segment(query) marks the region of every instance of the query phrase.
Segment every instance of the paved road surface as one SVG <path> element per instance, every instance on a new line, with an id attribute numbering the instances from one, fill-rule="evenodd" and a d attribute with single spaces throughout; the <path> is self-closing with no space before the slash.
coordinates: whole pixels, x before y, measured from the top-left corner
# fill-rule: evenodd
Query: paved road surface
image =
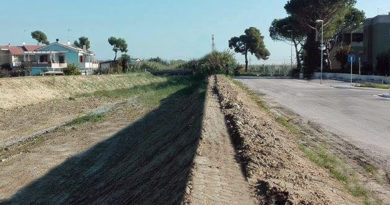
<path id="1" fill-rule="evenodd" d="M 257 92 L 265 94 L 270 99 L 302 116 L 304 118 L 318 123 L 328 130 L 346 139 L 370 154 L 380 155 L 389 162 L 390 160 L 390 99 L 382 98 L 377 95 L 389 92 L 385 90 L 371 89 L 359 89 L 350 87 L 349 84 L 337 81 L 326 81 L 321 85 L 316 81 L 309 81 L 286 79 L 270 79 L 250 77 L 240 77 L 239 80 Z"/>

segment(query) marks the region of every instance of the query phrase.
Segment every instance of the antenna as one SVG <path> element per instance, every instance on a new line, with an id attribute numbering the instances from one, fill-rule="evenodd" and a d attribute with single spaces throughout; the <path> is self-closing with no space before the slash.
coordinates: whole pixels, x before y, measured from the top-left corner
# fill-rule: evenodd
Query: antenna
<path id="1" fill-rule="evenodd" d="M 215 45 L 215 38 L 213 33 L 212 36 L 212 51 L 215 51 L 216 50 Z"/>
<path id="2" fill-rule="evenodd" d="M 71 29 L 69 27 L 67 30 L 67 34 L 68 42 L 71 42 L 70 41 L 70 35 Z M 68 43 L 68 44 L 69 44 L 70 43 Z"/>

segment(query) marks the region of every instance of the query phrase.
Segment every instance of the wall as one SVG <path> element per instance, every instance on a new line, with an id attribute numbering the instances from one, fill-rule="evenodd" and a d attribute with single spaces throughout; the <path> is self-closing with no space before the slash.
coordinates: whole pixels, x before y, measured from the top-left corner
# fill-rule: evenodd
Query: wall
<path id="1" fill-rule="evenodd" d="M 0 50 L 0 67 L 2 64 L 11 63 L 11 56 L 9 52 L 9 51 Z"/>
<path id="2" fill-rule="evenodd" d="M 65 47 L 58 44 L 51 44 L 39 50 L 42 51 L 64 51 L 68 52 L 65 55 L 65 61 L 69 64 L 75 64 L 76 66 L 80 66 L 79 61 L 78 54 L 79 53 L 71 49 Z"/>
<path id="3" fill-rule="evenodd" d="M 364 82 L 383 83 L 390 84 L 390 77 L 381 76 L 369 75 L 364 75 L 352 74 L 353 82 Z M 340 73 L 323 73 L 323 79 L 331 79 L 345 81 L 350 82 L 351 76 L 350 74 Z M 319 72 L 315 72 L 313 76 L 313 78 L 318 79 L 321 77 L 321 73 Z"/>
<path id="4" fill-rule="evenodd" d="M 390 48 L 390 15 L 381 15 L 374 18 L 366 20 L 364 28 L 364 49 L 365 57 L 364 61 L 373 66 L 374 71 L 376 70 L 377 58 L 378 55 L 389 50 Z"/>

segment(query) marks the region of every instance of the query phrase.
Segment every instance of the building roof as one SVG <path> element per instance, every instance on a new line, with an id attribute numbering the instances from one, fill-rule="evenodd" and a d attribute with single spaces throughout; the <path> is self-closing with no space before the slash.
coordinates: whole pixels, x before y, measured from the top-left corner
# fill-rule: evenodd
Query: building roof
<path id="1" fill-rule="evenodd" d="M 8 49 L 12 55 L 23 55 L 24 53 L 24 49 L 22 47 L 18 46 L 10 46 Z"/>
<path id="2" fill-rule="evenodd" d="M 367 21 L 364 23 L 370 25 L 374 24 L 385 23 L 390 23 L 390 12 L 389 15 L 379 15 L 373 18 L 369 18 L 365 20 Z"/>
<path id="3" fill-rule="evenodd" d="M 25 51 L 34 51 L 39 49 L 43 47 L 44 46 L 34 45 L 25 45 L 23 46 Z"/>
<path id="4" fill-rule="evenodd" d="M 63 47 L 67 48 L 74 51 L 83 53 L 85 54 L 94 55 L 94 53 L 92 51 L 84 50 L 75 46 L 71 44 L 66 44 L 58 42 L 54 42 L 51 44 L 47 46 L 49 46 L 55 44 L 56 44 Z"/>
<path id="5" fill-rule="evenodd" d="M 6 46 L 0 46 L 0 49 L 3 50 L 7 50 L 13 55 L 22 55 L 27 51 L 34 51 L 42 47 L 43 46 L 31 45 L 15 46 L 8 45 Z"/>

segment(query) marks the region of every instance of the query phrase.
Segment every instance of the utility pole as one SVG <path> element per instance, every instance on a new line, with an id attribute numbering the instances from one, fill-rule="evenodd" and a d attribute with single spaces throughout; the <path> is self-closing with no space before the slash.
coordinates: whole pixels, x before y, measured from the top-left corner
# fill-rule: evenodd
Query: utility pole
<path id="1" fill-rule="evenodd" d="M 212 52 L 216 51 L 215 44 L 215 38 L 213 33 L 212 35 Z"/>

